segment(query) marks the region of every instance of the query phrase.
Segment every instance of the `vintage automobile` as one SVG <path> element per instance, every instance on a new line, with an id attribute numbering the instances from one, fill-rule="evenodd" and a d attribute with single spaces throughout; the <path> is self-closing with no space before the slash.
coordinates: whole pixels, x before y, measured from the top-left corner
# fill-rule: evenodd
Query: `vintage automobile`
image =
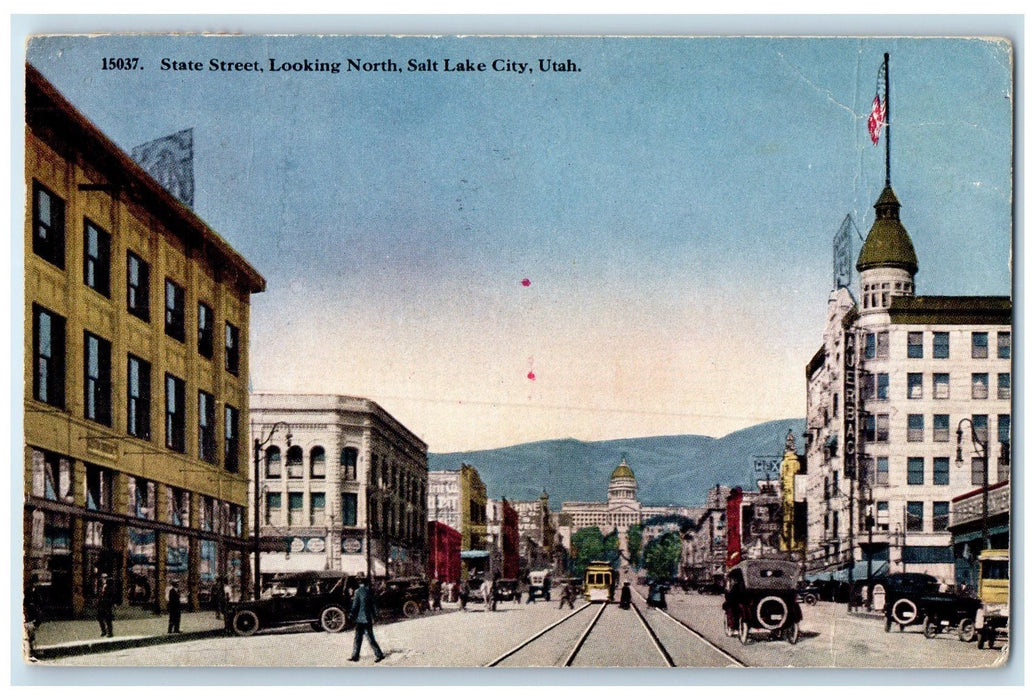
<path id="1" fill-rule="evenodd" d="M 309 622 L 316 629 L 334 633 L 343 631 L 347 626 L 352 591 L 358 586 L 358 579 L 339 571 L 312 571 L 280 575 L 274 578 L 258 600 L 249 600 L 228 604 L 225 620 L 227 631 L 240 636 L 251 636 L 261 629 Z"/>
<path id="2" fill-rule="evenodd" d="M 889 632 L 896 623 L 902 632 L 906 626 L 923 623 L 926 616 L 923 599 L 940 594 L 940 583 L 933 575 L 920 573 L 892 573 L 874 585 L 874 601 L 883 600 L 883 607 L 885 615 L 885 631 Z"/>
<path id="3" fill-rule="evenodd" d="M 494 596 L 496 601 L 515 601 L 520 602 L 520 590 L 517 579 L 498 579 L 495 583 L 495 589 Z"/>
<path id="4" fill-rule="evenodd" d="M 550 574 L 550 570 L 539 570 L 529 572 L 529 582 L 528 599 L 530 602 L 539 599 L 551 600 L 551 592 L 552 582 Z"/>
<path id="5" fill-rule="evenodd" d="M 747 644 L 752 629 L 761 629 L 767 631 L 771 638 L 785 638 L 790 644 L 796 644 L 800 635 L 801 608 L 797 600 L 797 583 L 801 576 L 801 564 L 792 561 L 777 559 L 750 559 L 741 561 L 727 571 L 726 591 L 723 606 L 724 614 L 724 629 L 728 637 L 738 636 L 742 644 Z"/>
<path id="6" fill-rule="evenodd" d="M 942 592 L 935 594 L 925 595 L 921 600 L 924 619 L 924 633 L 927 638 L 933 638 L 945 627 L 956 630 L 961 641 L 968 642 L 973 641 L 976 636 L 975 620 L 981 608 L 981 601 L 975 598 L 950 592 Z"/>
<path id="7" fill-rule="evenodd" d="M 426 581 L 418 577 L 401 577 L 388 579 L 376 587 L 377 597 L 377 605 L 380 611 L 390 614 L 401 615 L 411 618 L 424 613 L 429 609 L 429 586 Z"/>
<path id="8" fill-rule="evenodd" d="M 803 583 L 799 585 L 797 592 L 797 598 L 799 602 L 803 602 L 808 605 L 812 606 L 816 605 L 820 598 L 820 587 L 813 583 Z"/>

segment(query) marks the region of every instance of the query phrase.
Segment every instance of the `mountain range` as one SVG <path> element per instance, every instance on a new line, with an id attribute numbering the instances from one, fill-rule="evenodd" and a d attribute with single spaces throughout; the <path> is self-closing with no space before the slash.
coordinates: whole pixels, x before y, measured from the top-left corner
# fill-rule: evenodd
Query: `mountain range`
<path id="1" fill-rule="evenodd" d="M 800 438 L 805 426 L 804 418 L 771 421 L 734 432 L 720 438 L 698 435 L 661 436 L 588 442 L 571 439 L 548 440 L 479 451 L 428 454 L 429 470 L 457 470 L 463 462 L 474 466 L 485 484 L 489 499 L 532 500 L 545 490 L 549 496 L 551 510 L 559 510 L 563 501 L 605 501 L 611 473 L 624 458 L 636 476 L 639 500 L 646 505 L 703 505 L 709 489 L 717 485 L 753 487 L 757 479 L 751 458 L 762 455 L 782 455 L 788 429 Z"/>

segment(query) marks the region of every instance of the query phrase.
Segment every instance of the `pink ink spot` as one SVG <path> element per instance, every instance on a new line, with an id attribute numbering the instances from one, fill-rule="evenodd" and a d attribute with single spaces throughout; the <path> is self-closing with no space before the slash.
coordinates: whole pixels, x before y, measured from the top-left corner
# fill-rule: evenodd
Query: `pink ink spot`
<path id="1" fill-rule="evenodd" d="M 536 376 L 534 372 L 535 371 L 531 371 L 527 374 L 527 378 L 532 381 L 536 381 Z"/>
<path id="2" fill-rule="evenodd" d="M 532 284 L 531 283 L 530 279 L 526 278 L 524 278 L 521 282 L 522 286 L 527 287 L 528 287 Z"/>

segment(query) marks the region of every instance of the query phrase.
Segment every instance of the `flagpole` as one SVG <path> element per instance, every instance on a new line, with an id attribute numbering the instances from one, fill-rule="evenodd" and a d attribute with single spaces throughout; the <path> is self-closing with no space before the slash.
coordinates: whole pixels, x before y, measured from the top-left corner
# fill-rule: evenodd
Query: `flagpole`
<path id="1" fill-rule="evenodd" d="M 889 72 L 889 53 L 884 53 L 885 113 L 884 117 L 886 134 L 886 186 L 890 187 L 891 183 L 890 170 L 891 137 L 890 132 L 890 120 L 891 122 L 890 107 Z"/>

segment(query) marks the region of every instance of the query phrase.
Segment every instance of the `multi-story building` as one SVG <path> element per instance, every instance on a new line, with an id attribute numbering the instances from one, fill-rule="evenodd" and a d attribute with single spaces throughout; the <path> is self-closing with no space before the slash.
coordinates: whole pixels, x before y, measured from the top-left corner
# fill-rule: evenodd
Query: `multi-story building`
<path id="1" fill-rule="evenodd" d="M 549 506 L 549 495 L 544 491 L 538 499 L 523 501 L 513 501 L 513 507 L 517 511 L 518 521 L 519 546 L 521 566 L 524 570 L 536 570 L 553 567 L 555 551 L 557 544 L 557 531 Z"/>
<path id="2" fill-rule="evenodd" d="M 954 558 L 949 534 L 950 504 L 956 496 L 987 480 L 992 484 L 1009 479 L 1012 377 L 1011 303 L 1008 297 L 915 296 L 914 277 L 919 267 L 912 242 L 899 217 L 900 203 L 889 185 L 875 204 L 876 216 L 857 261 L 862 304 L 844 286 L 831 293 L 823 345 L 806 367 L 807 408 L 808 517 L 807 562 L 810 572 L 843 569 L 853 562 L 869 569 L 876 562 L 890 563 L 892 570 L 926 571 L 950 582 L 954 577 Z M 955 467 L 957 447 L 967 456 L 963 469 Z"/>
<path id="3" fill-rule="evenodd" d="M 380 406 L 369 399 L 337 395 L 256 393 L 252 395 L 251 438 L 257 446 L 261 558 L 260 566 L 263 577 L 280 572 L 325 569 L 382 576 L 424 575 L 426 562 L 428 476 L 426 444 Z"/>
<path id="4" fill-rule="evenodd" d="M 487 499 L 486 512 L 487 545 L 490 551 L 491 564 L 490 569 L 492 574 L 498 573 L 504 578 L 513 579 L 518 577 L 520 565 L 519 554 L 519 520 L 518 513 L 511 502 L 505 498 L 500 500 L 496 499 Z"/>
<path id="5" fill-rule="evenodd" d="M 441 521 L 461 533 L 462 576 L 466 578 L 472 571 L 489 572 L 491 567 L 486 514 L 487 499 L 485 486 L 476 468 L 468 464 L 462 464 L 459 470 L 432 471 L 428 473 L 427 511 L 429 519 Z"/>
<path id="6" fill-rule="evenodd" d="M 249 409 L 247 385 L 250 295 L 265 290 L 265 280 L 196 214 L 169 193 L 72 106 L 37 70 L 26 66 L 26 214 L 24 238 L 24 577 L 39 582 L 50 615 L 78 615 L 94 605 L 101 576 L 111 579 L 122 605 L 163 608 L 165 588 L 176 580 L 190 608 L 200 605 L 223 576 L 236 594 L 247 589 L 249 540 L 243 528 L 248 499 L 248 448 L 241 436 Z"/>

